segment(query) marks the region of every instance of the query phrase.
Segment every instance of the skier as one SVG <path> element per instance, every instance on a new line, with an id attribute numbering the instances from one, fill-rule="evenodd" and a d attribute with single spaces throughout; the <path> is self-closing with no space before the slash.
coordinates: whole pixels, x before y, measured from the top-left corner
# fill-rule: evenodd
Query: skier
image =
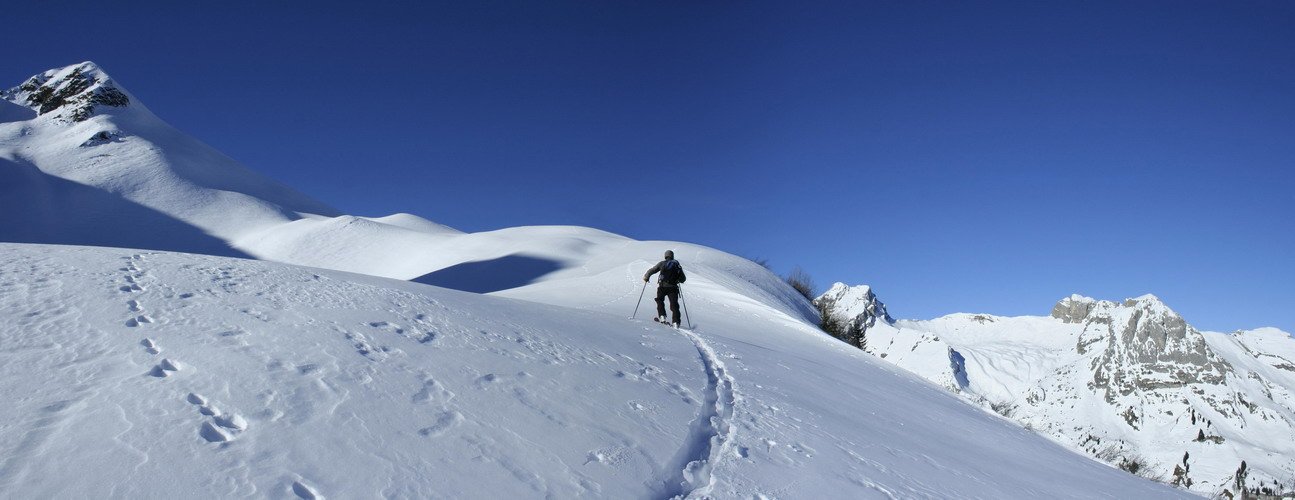
<path id="1" fill-rule="evenodd" d="M 647 283 L 653 274 L 660 272 L 657 293 L 655 300 L 657 307 L 657 315 L 653 320 L 662 323 L 667 323 L 665 308 L 665 299 L 669 297 L 672 319 L 669 323 L 676 327 L 680 327 L 681 319 L 679 304 L 679 284 L 687 280 L 679 261 L 674 260 L 674 254 L 671 249 L 664 252 L 664 260 L 660 262 L 648 270 L 643 279 Z"/>

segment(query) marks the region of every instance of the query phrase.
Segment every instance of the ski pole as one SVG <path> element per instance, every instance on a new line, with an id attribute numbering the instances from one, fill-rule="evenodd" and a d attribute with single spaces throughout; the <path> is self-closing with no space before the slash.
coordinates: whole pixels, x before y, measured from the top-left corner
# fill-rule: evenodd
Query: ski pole
<path id="1" fill-rule="evenodd" d="M 688 327 L 690 330 L 693 328 L 688 311 L 682 290 L 682 286 L 679 286 L 679 293 L 681 305 L 683 306 L 685 317 L 688 323 Z"/>
<path id="2" fill-rule="evenodd" d="M 645 279 L 644 283 L 643 288 L 640 294 L 640 297 L 636 303 L 636 307 L 632 316 L 631 319 L 635 319 L 639 308 L 640 307 L 642 298 L 644 295 L 648 282 Z"/>

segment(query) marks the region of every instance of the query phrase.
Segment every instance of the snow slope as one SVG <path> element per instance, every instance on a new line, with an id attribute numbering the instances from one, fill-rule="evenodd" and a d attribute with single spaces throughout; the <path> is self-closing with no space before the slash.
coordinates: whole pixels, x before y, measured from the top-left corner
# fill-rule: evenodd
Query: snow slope
<path id="1" fill-rule="evenodd" d="M 290 222 L 308 214 L 335 216 L 337 211 L 262 176 L 166 124 L 92 62 L 42 72 L 15 88 L 0 93 L 5 103 L 0 118 L 0 188 L 6 217 L 0 221 L 0 237 L 7 241 L 53 242 L 117 246 L 134 237 L 151 247 L 239 255 L 247 253 L 228 244 L 240 236 Z M 94 213 L 93 223 L 80 218 Z"/>
<path id="2" fill-rule="evenodd" d="M 88 247 L 0 244 L 0 392 L 8 403 L 0 411 L 0 497 L 152 497 L 185 495 L 277 497 L 559 497 L 1010 498 L 1158 498 L 1183 494 L 1084 458 L 828 337 L 797 319 L 719 285 L 723 277 L 696 277 L 705 284 L 687 289 L 698 330 L 680 331 L 627 317 L 632 299 L 607 301 L 606 290 L 637 291 L 639 272 L 604 273 L 572 301 L 588 304 L 579 309 L 460 292 L 414 283 L 251 260 Z M 536 283 L 533 293 L 551 297 L 559 280 Z"/>
<path id="3" fill-rule="evenodd" d="M 867 331 L 866 351 L 1012 418 L 1079 451 L 1116 464 L 1143 463 L 1143 472 L 1212 496 L 1231 488 L 1242 460 L 1247 463 L 1250 487 L 1278 485 L 1272 489 L 1295 490 L 1289 479 L 1295 476 L 1295 338 L 1277 329 L 1265 329 L 1227 334 L 1197 331 L 1156 297 L 1149 295 L 1115 303 L 1074 295 L 1059 302 L 1048 317 L 1003 317 L 981 314 L 954 314 L 928 321 L 879 322 Z M 835 313 L 846 319 L 867 314 L 866 303 L 845 301 Z M 845 295 L 837 287 L 829 299 Z"/>
<path id="4" fill-rule="evenodd" d="M 257 258 L 410 280 L 452 265 L 498 257 L 489 245 L 529 235 L 470 235 L 407 213 L 371 218 L 347 215 L 254 172 L 162 121 L 93 62 L 49 70 L 0 94 L 0 214 L 0 241 L 72 244 L 142 248 Z"/>

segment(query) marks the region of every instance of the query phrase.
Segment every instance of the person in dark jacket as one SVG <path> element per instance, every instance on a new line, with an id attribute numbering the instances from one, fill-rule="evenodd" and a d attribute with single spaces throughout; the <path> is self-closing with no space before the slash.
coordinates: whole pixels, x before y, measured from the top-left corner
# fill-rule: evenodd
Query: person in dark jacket
<path id="1" fill-rule="evenodd" d="M 649 269 L 644 276 L 644 281 L 648 282 L 653 274 L 661 272 L 658 282 L 657 294 L 655 300 L 657 307 L 657 317 L 653 320 L 663 323 L 667 322 L 665 307 L 665 300 L 669 297 L 671 316 L 670 324 L 676 327 L 680 326 L 681 320 L 679 305 L 679 284 L 687 280 L 682 267 L 674 258 L 673 250 L 667 250 L 664 255 L 664 260 Z"/>

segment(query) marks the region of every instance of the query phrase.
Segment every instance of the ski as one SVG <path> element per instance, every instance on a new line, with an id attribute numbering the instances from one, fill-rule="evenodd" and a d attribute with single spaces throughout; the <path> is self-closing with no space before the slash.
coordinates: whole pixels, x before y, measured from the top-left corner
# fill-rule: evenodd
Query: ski
<path id="1" fill-rule="evenodd" d="M 668 321 L 664 321 L 659 317 L 654 317 L 651 319 L 655 322 L 664 326 L 667 326 L 677 330 L 688 330 L 683 328 L 682 324 L 678 324 L 672 323 Z"/>

